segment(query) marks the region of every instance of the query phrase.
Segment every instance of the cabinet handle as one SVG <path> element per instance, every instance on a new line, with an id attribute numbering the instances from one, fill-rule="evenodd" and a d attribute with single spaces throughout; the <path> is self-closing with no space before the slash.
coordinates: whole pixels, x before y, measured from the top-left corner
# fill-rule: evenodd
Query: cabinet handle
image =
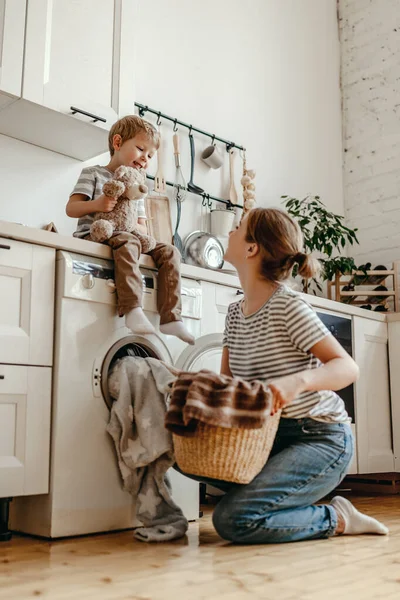
<path id="1" fill-rule="evenodd" d="M 0 249 L 10 250 L 12 248 L 9 245 L 1 244 L 0 245 Z"/>
<path id="2" fill-rule="evenodd" d="M 5 376 L 4 375 L 0 375 L 0 380 L 4 380 L 5 378 Z"/>
<path id="3" fill-rule="evenodd" d="M 93 119 L 93 123 L 94 122 L 100 121 L 106 123 L 106 119 L 102 117 L 93 114 L 80 109 L 72 106 L 70 108 L 72 112 L 73 115 L 77 113 L 87 116 Z"/>

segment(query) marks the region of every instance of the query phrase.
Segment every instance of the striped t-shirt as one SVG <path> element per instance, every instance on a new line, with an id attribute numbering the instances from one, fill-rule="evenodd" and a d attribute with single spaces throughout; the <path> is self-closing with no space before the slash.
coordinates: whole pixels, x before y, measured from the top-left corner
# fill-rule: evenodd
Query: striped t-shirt
<path id="1" fill-rule="evenodd" d="M 242 310 L 242 300 L 229 305 L 222 345 L 229 349 L 229 364 L 232 375 L 249 381 L 260 380 L 267 383 L 271 380 L 309 369 L 314 369 L 321 366 L 321 362 L 310 352 L 310 348 L 330 333 L 311 307 L 299 294 L 285 285 L 281 285 L 264 305 L 255 314 L 244 316 Z M 301 394 L 282 411 L 282 417 L 299 419 L 308 417 L 319 421 L 336 422 L 350 422 L 343 401 L 334 391 L 308 391 Z"/>
<path id="2" fill-rule="evenodd" d="M 87 167 L 83 169 L 75 186 L 70 195 L 77 194 L 84 194 L 89 202 L 96 199 L 102 194 L 103 185 L 113 177 L 113 173 L 103 166 L 96 165 L 96 166 Z M 79 218 L 77 229 L 73 235 L 80 238 L 86 237 L 89 233 L 92 222 L 95 214 L 89 214 Z M 144 199 L 139 199 L 136 205 L 139 218 L 146 218 Z"/>

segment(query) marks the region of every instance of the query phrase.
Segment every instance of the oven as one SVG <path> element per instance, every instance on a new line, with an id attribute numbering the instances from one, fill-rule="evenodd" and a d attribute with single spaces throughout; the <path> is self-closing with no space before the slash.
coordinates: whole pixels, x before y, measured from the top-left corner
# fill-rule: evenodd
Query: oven
<path id="1" fill-rule="evenodd" d="M 340 315 L 333 313 L 318 310 L 315 312 L 331 333 L 348 353 L 353 358 L 352 318 L 351 317 Z M 353 425 L 355 422 L 355 407 L 354 384 L 352 384 L 336 392 L 343 400 L 348 414 L 351 418 Z"/>

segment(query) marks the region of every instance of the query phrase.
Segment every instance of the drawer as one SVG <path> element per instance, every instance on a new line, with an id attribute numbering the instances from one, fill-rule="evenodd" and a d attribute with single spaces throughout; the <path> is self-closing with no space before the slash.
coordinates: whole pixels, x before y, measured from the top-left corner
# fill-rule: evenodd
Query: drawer
<path id="1" fill-rule="evenodd" d="M 54 306 L 55 249 L 17 241 L 0 238 L 0 363 L 50 366 L 52 362 Z"/>
<path id="2" fill-rule="evenodd" d="M 0 364 L 0 497 L 48 493 L 49 476 L 50 432 L 51 390 L 51 367 L 29 367 Z"/>
<path id="3" fill-rule="evenodd" d="M 5 267 L 9 267 L 17 269 L 31 270 L 32 266 L 32 258 L 33 254 L 32 250 L 34 246 L 30 244 L 0 237 L 0 266 Z"/>

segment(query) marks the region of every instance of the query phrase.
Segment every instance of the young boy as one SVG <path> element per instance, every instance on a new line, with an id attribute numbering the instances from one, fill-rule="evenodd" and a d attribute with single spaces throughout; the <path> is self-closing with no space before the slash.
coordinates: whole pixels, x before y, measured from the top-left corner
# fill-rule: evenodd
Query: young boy
<path id="1" fill-rule="evenodd" d="M 66 214 L 71 217 L 78 218 L 78 227 L 73 236 L 90 240 L 90 228 L 95 211 L 111 212 L 118 200 L 105 196 L 102 192 L 103 184 L 111 179 L 115 170 L 122 165 L 145 170 L 158 147 L 160 142 L 157 130 L 148 122 L 137 116 L 126 116 L 115 123 L 110 130 L 109 140 L 110 161 L 107 166 L 84 167 L 66 205 Z M 142 310 L 142 280 L 139 268 L 140 244 L 135 236 L 126 232 L 117 233 L 107 241 L 113 252 L 119 316 L 125 315 L 126 326 L 133 332 L 139 334 L 147 334 L 156 331 Z M 148 253 L 153 259 L 158 269 L 158 296 L 157 301 L 160 318 L 160 331 L 165 334 L 176 336 L 190 344 L 194 344 L 194 339 L 183 324 L 181 317 L 180 253 L 171 244 L 157 243 L 156 247 Z M 146 217 L 144 200 L 138 200 L 138 230 L 146 234 Z"/>

